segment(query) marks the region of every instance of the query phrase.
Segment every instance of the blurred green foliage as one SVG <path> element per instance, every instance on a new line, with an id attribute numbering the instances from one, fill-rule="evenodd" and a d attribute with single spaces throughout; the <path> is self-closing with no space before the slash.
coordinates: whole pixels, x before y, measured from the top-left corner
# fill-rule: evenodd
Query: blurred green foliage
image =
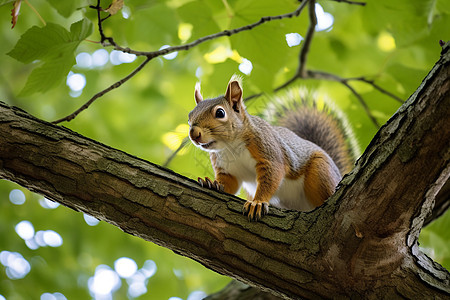
<path id="1" fill-rule="evenodd" d="M 304 37 L 308 26 L 307 11 L 297 18 L 276 20 L 240 34 L 208 41 L 187 51 L 179 52 L 174 59 L 156 58 L 126 84 L 102 97 L 72 121 L 63 125 L 88 137 L 158 164 L 163 164 L 186 135 L 187 114 L 194 106 L 193 91 L 196 81 L 201 80 L 205 97 L 223 94 L 231 74 L 238 73 L 244 57 L 252 63 L 253 69 L 249 75 L 244 75 L 244 89 L 247 96 L 261 92 L 269 92 L 289 79 L 296 71 L 300 46 L 288 47 L 285 38 L 286 33 L 298 33 Z M 60 292 L 70 299 L 89 299 L 88 283 L 99 264 L 114 268 L 114 262 L 121 257 L 131 257 L 141 269 L 146 261 L 155 261 L 157 272 L 146 280 L 148 291 L 139 298 L 164 299 L 174 296 L 185 299 L 194 291 L 214 292 L 223 287 L 229 279 L 206 269 L 200 265 L 155 245 L 122 233 L 115 227 L 102 222 L 95 226 L 87 225 L 82 215 L 65 208 L 45 209 L 40 204 L 42 198 L 6 181 L 0 181 L 0 253 L 20 253 L 30 264 L 30 271 L 22 279 L 11 279 L 4 264 L 0 265 L 0 294 L 7 299 L 35 299 L 44 293 Z M 116 65 L 109 62 L 88 66 L 75 62 L 73 58 L 82 53 L 92 54 L 101 48 L 97 29 L 96 12 L 90 8 L 97 1 L 81 0 L 66 1 L 44 0 L 28 1 L 39 14 L 23 1 L 15 29 L 11 29 L 10 18 L 13 1 L 1 0 L 0 5 L 0 24 L 2 31 L 0 38 L 0 100 L 19 107 L 40 118 L 51 121 L 70 114 L 95 94 L 129 74 L 144 58 Z M 446 0 L 370 0 L 365 7 L 330 1 L 319 1 L 325 11 L 335 18 L 331 29 L 316 32 L 306 64 L 309 69 L 326 71 L 344 77 L 365 76 L 402 99 L 407 99 L 438 59 L 440 51 L 439 40 L 450 37 L 450 2 Z M 203 0 L 136 0 L 127 2 L 121 11 L 104 22 L 105 34 L 113 37 L 119 45 L 141 51 L 155 51 L 166 45 L 180 45 L 206 35 L 256 22 L 262 17 L 291 12 L 297 7 L 298 1 L 242 0 L 207 1 Z M 363 150 L 377 131 L 354 96 L 347 88 L 336 82 L 305 80 L 297 83 L 331 98 L 349 119 Z M 448 213 L 423 230 L 420 241 L 427 253 L 446 267 L 450 268 L 449 237 L 450 217 Z M 176 156 L 169 166 L 174 171 L 193 178 L 213 175 L 207 155 L 190 145 Z M 399 103 L 364 83 L 352 82 L 352 86 L 361 94 L 381 125 L 399 108 Z M 54 230 L 63 238 L 63 244 L 58 247 L 43 246 L 32 251 L 16 233 L 15 226 L 23 220 L 29 220 L 36 230 Z M 77 94 L 65 83 L 69 71 L 84 76 L 86 84 Z M 133 298 L 127 292 L 132 281 L 121 279 L 121 286 L 114 294 L 115 299 Z M 251 113 L 262 113 L 268 100 L 257 98 L 247 103 Z M 23 205 L 10 203 L 10 191 L 21 189 L 27 199 Z M 102 1 L 105 9 L 111 1 Z M 48 24 L 43 25 L 40 17 Z M 44 38 L 52 30 L 51 36 Z"/>

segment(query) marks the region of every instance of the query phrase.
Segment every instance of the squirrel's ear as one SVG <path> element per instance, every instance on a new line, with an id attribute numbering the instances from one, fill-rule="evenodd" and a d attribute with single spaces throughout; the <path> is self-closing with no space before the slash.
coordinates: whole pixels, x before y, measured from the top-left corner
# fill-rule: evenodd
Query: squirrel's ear
<path id="1" fill-rule="evenodd" d="M 241 105 L 242 96 L 243 92 L 239 82 L 235 80 L 234 80 L 229 83 L 225 94 L 225 98 L 227 99 L 233 108 L 238 113 Z"/>
<path id="2" fill-rule="evenodd" d="M 195 88 L 194 96 L 196 103 L 197 104 L 202 101 L 203 101 L 203 98 L 200 91 L 200 84 L 201 83 L 197 82 Z"/>

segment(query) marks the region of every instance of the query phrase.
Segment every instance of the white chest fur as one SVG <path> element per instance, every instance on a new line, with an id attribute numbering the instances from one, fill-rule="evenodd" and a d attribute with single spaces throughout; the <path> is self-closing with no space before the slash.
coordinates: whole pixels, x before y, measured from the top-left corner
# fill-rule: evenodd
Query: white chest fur
<path id="1" fill-rule="evenodd" d="M 222 168 L 225 172 L 230 174 L 236 177 L 240 185 L 244 182 L 251 181 L 256 183 L 256 161 L 251 155 L 244 143 L 234 143 L 236 144 L 231 144 L 221 151 L 216 153 L 217 157 L 217 163 L 218 167 Z"/>
<path id="2" fill-rule="evenodd" d="M 253 198 L 256 192 L 257 187 L 256 172 L 256 161 L 249 152 L 244 143 L 237 143 L 228 146 L 220 152 L 216 152 L 217 156 L 217 164 L 227 173 L 236 177 L 240 186 L 242 186 L 248 195 Z M 306 198 L 304 191 L 304 177 L 302 176 L 296 180 L 292 180 L 284 178 L 275 194 L 270 200 L 270 204 L 277 207 L 304 211 L 308 211 L 314 208 Z"/>

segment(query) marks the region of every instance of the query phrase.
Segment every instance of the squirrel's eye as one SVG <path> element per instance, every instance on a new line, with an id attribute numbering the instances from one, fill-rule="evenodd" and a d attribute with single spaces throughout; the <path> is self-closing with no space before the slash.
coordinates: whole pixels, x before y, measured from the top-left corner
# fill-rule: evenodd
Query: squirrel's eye
<path id="1" fill-rule="evenodd" d="M 220 118 L 220 119 L 225 117 L 226 114 L 223 108 L 220 108 L 216 110 L 215 116 L 216 118 Z"/>

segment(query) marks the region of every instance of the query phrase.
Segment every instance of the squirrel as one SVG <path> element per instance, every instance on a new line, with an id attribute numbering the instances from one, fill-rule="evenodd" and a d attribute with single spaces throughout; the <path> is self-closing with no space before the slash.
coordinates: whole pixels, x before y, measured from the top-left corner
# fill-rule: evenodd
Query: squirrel
<path id="1" fill-rule="evenodd" d="M 242 185 L 249 198 L 244 205 L 243 210 L 250 220 L 257 220 L 269 212 L 269 203 L 276 207 L 305 211 L 309 211 L 323 204 L 333 193 L 342 176 L 352 168 L 353 162 L 352 151 L 346 142 L 346 135 L 336 118 L 324 111 L 320 111 L 313 105 L 309 107 L 304 106 L 292 111 L 285 110 L 284 116 L 280 118 L 279 123 L 284 126 L 274 126 L 262 119 L 247 112 L 243 99 L 243 91 L 240 78 L 233 76 L 229 82 L 224 96 L 204 100 L 200 91 L 200 84 L 196 85 L 194 96 L 197 105 L 189 114 L 189 136 L 194 145 L 209 153 L 211 162 L 215 173 L 215 180 L 198 178 L 201 186 L 236 195 Z"/>

